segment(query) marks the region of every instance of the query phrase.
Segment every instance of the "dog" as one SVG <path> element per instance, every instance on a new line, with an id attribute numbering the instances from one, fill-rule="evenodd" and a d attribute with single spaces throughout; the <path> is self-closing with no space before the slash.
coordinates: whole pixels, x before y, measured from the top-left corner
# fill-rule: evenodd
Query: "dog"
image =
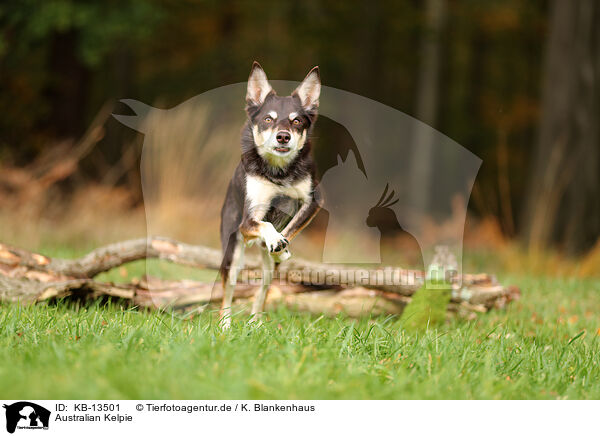
<path id="1" fill-rule="evenodd" d="M 231 322 L 231 307 L 237 276 L 244 263 L 244 248 L 256 242 L 260 243 L 263 268 L 262 281 L 252 306 L 252 320 L 258 319 L 263 311 L 266 297 L 276 265 L 290 257 L 289 242 L 309 223 L 323 204 L 315 177 L 316 167 L 311 152 L 310 136 L 318 115 L 321 81 L 318 67 L 314 67 L 298 87 L 288 96 L 278 96 L 271 86 L 263 69 L 258 63 L 254 61 L 247 85 L 246 104 L 247 121 L 243 128 L 241 138 L 241 159 L 229 184 L 222 209 L 220 230 L 223 258 L 220 270 L 224 292 L 220 317 L 223 327 L 228 328 Z"/>

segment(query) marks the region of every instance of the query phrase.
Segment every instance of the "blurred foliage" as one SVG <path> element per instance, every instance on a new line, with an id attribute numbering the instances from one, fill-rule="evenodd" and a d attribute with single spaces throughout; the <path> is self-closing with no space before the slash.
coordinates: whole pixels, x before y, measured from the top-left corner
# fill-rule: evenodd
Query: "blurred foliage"
<path id="1" fill-rule="evenodd" d="M 324 83 L 370 97 L 408 113 L 413 113 L 419 58 L 418 48 L 423 28 L 423 5 L 419 2 L 322 2 L 315 0 L 265 5 L 246 1 L 219 2 L 194 0 L 180 1 L 169 0 L 83 1 L 53 0 L 42 2 L 24 0 L 5 3 L 0 9 L 3 84 L 2 109 L 18 113 L 0 131 L 19 130 L 5 145 L 16 147 L 30 142 L 31 128 L 48 114 L 43 111 L 50 105 L 44 91 L 57 79 L 50 67 L 53 41 L 62 34 L 73 40 L 76 59 L 93 75 L 86 91 L 95 97 L 79 110 L 89 120 L 106 97 L 135 97 L 151 102 L 159 99 L 169 106 L 205 90 L 246 79 L 251 61 L 260 60 L 271 78 L 298 79 L 314 64 L 320 64 Z M 443 45 L 442 97 L 437 128 L 472 150 L 484 155 L 494 145 L 497 128 L 505 128 L 524 142 L 531 127 L 530 106 L 535 106 L 539 92 L 538 80 L 546 14 L 544 3 L 494 0 L 483 3 L 470 0 L 450 1 Z M 131 67 L 124 78 L 116 71 L 125 64 Z M 497 114 L 501 114 L 508 127 L 499 126 Z"/>
<path id="2" fill-rule="evenodd" d="M 52 0 L 41 2 L 33 0 L 11 0 L 0 5 L 0 79 L 3 85 L 3 91 L 0 95 L 0 105 L 5 115 L 0 121 L 1 147 L 14 147 L 13 154 L 30 156 L 31 149 L 38 150 L 50 141 L 54 133 L 43 120 L 52 119 L 53 100 L 69 97 L 60 92 L 52 92 L 62 81 L 74 87 L 78 75 L 70 76 L 68 71 L 101 72 L 111 61 L 117 51 L 132 50 L 155 34 L 156 27 L 164 16 L 163 7 L 156 2 L 144 0 L 106 1 L 84 1 Z M 88 115 L 98 108 L 81 107 L 75 99 L 69 102 L 73 112 L 82 114 L 79 127 L 89 120 Z M 89 92 L 88 87 L 97 86 L 99 79 L 95 83 L 86 81 L 84 89 L 74 89 L 81 94 Z M 78 133 L 77 129 L 67 133 Z"/>
<path id="3" fill-rule="evenodd" d="M 132 98 L 165 107 L 173 106 L 208 89 L 246 80 L 252 60 L 260 61 L 271 79 L 300 80 L 312 65 L 320 65 L 324 84 L 369 97 L 416 117 L 422 39 L 428 37 L 426 22 L 427 1 L 338 2 L 308 1 L 264 3 L 251 1 L 181 0 L 46 0 L 9 0 L 0 4 L 0 111 L 0 160 L 19 166 L 28 163 L 44 149 L 66 138 L 78 138 L 105 101 Z M 469 207 L 478 215 L 497 217 L 503 232 L 510 237 L 519 232 L 523 195 L 529 183 L 533 145 L 537 142 L 544 52 L 548 36 L 549 1 L 491 0 L 447 0 L 440 47 L 439 96 L 434 127 L 484 159 Z M 118 161 L 134 134 L 111 119 L 101 145 L 89 157 L 84 177 L 101 179 L 101 173 Z"/>
<path id="4" fill-rule="evenodd" d="M 3 39 L 4 44 L 10 44 L 12 56 L 18 57 L 42 45 L 55 34 L 74 32 L 78 35 L 77 53 L 82 62 L 91 67 L 98 66 L 104 58 L 120 44 L 133 44 L 141 42 L 153 34 L 153 30 L 162 14 L 158 5 L 150 1 L 144 0 L 108 1 L 82 1 L 54 0 L 43 2 L 31 0 L 6 3 L 2 8 L 2 16 L 6 29 Z"/>

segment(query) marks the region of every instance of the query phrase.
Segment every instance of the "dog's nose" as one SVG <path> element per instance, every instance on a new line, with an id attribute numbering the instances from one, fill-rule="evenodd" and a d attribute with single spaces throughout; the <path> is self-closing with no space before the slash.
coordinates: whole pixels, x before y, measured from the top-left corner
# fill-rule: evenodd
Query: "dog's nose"
<path id="1" fill-rule="evenodd" d="M 289 142 L 291 138 L 291 136 L 289 132 L 285 131 L 279 131 L 276 136 L 277 142 L 281 144 L 285 144 Z"/>

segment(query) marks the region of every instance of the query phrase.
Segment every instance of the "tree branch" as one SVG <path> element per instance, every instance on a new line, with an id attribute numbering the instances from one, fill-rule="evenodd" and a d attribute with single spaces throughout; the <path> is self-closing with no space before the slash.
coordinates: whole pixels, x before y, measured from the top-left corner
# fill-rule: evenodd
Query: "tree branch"
<path id="1" fill-rule="evenodd" d="M 221 251 L 206 247 L 187 244 L 167 238 L 151 237 L 118 242 L 98 248 L 78 259 L 52 258 L 0 243 L 0 299 L 6 301 L 33 302 L 72 296 L 89 298 L 110 297 L 128 300 L 133 305 L 152 308 L 181 307 L 216 302 L 222 298 L 222 289 L 219 283 L 204 283 L 187 280 L 169 281 L 146 277 L 142 282 L 123 284 L 104 283 L 93 279 L 96 275 L 135 260 L 154 258 L 200 268 L 218 269 L 221 261 Z M 294 306 L 313 313 L 316 307 L 322 307 L 324 313 L 333 313 L 339 309 L 349 313 L 371 313 L 378 312 L 395 313 L 403 308 L 424 281 L 424 272 L 400 269 L 369 269 L 357 266 L 322 264 L 295 258 L 280 264 L 274 284 L 282 298 L 279 303 Z M 493 276 L 486 274 L 462 275 L 462 282 L 453 283 L 452 310 L 485 311 L 493 307 L 501 307 L 521 294 L 518 288 L 501 286 Z M 235 295 L 239 300 L 253 297 L 256 286 L 239 282 Z M 256 276 L 261 268 L 260 260 L 249 256 L 245 265 L 247 270 Z M 325 288 L 329 291 L 309 292 Z M 398 280 L 389 282 L 390 276 Z"/>

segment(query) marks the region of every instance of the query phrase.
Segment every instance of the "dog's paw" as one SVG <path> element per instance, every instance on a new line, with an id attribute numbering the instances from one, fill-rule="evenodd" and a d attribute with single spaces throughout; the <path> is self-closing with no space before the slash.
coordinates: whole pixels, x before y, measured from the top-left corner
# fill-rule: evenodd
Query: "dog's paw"
<path id="1" fill-rule="evenodd" d="M 290 252 L 287 248 L 280 252 L 270 254 L 275 263 L 280 263 L 290 258 L 291 254 Z"/>
<path id="2" fill-rule="evenodd" d="M 269 247 L 269 251 L 276 254 L 279 253 L 283 254 L 285 249 L 289 245 L 289 241 L 287 239 L 280 235 L 281 237 L 273 244 Z"/>
<path id="3" fill-rule="evenodd" d="M 270 253 L 277 253 L 281 252 L 287 248 L 289 241 L 278 232 L 275 229 L 272 225 L 265 228 L 262 233 L 263 239 L 266 246 Z"/>
<path id="4" fill-rule="evenodd" d="M 263 322 L 261 318 L 261 314 L 259 313 L 255 313 L 257 314 L 252 314 L 247 323 L 248 326 L 257 327 L 258 327 L 262 326 Z"/>
<path id="5" fill-rule="evenodd" d="M 226 309 L 221 309 L 219 316 L 219 324 L 222 330 L 226 330 L 230 329 L 231 325 L 231 309 L 229 308 L 224 308 Z"/>
<path id="6" fill-rule="evenodd" d="M 270 253 L 282 253 L 284 249 L 285 250 L 289 243 L 289 241 L 285 238 L 280 235 L 280 238 L 274 239 L 269 242 L 266 242 L 266 245 Z"/>

